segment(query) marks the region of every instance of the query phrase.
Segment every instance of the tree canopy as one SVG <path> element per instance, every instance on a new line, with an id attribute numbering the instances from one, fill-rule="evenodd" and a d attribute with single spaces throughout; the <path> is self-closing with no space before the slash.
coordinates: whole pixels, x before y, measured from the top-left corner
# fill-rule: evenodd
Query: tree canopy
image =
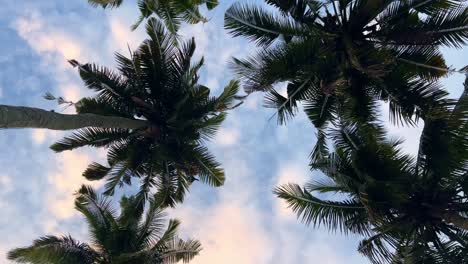
<path id="1" fill-rule="evenodd" d="M 69 236 L 45 236 L 35 240 L 31 246 L 12 250 L 8 254 L 8 258 L 19 263 L 44 264 L 110 264 L 171 263 L 188 262 L 196 256 L 201 251 L 201 244 L 196 240 L 183 240 L 177 237 L 177 233 L 180 222 L 174 219 L 165 224 L 165 214 L 154 199 L 150 201 L 148 211 L 144 213 L 144 206 L 136 196 L 122 197 L 120 204 L 120 215 L 117 215 L 109 200 L 104 196 L 99 195 L 91 188 L 87 186 L 82 186 L 77 195 L 75 202 L 75 207 L 85 218 L 88 224 L 90 233 L 90 243 L 81 243 Z"/>

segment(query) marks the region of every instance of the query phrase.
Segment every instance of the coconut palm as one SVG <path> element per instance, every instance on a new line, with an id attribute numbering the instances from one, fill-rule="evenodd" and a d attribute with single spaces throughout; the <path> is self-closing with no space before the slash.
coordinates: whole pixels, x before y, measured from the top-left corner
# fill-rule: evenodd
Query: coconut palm
<path id="1" fill-rule="evenodd" d="M 194 258 L 201 250 L 201 244 L 196 240 L 184 240 L 177 238 L 177 231 L 180 224 L 179 220 L 170 220 L 166 226 L 165 221 L 165 214 L 155 201 L 151 200 L 144 219 L 144 205 L 139 202 L 137 197 L 123 197 L 120 203 L 121 211 L 119 216 L 116 215 L 116 210 L 112 208 L 110 201 L 102 196 L 96 194 L 92 188 L 84 186 L 79 190 L 75 203 L 75 207 L 85 218 L 88 224 L 91 237 L 91 243 L 81 243 L 69 236 L 45 236 L 34 241 L 32 246 L 14 249 L 8 253 L 8 258 L 18 263 L 47 264 L 111 264 L 119 263 L 123 264 L 158 263 L 175 263 L 179 261 L 188 262 Z"/>
<path id="2" fill-rule="evenodd" d="M 454 256 L 448 248 L 467 251 L 468 245 L 468 77 L 464 92 L 458 101 L 435 107 L 426 112 L 424 118 L 425 122 L 416 159 L 402 152 L 399 147 L 400 141 L 387 139 L 383 130 L 378 124 L 351 124 L 343 121 L 340 128 L 331 129 L 330 133 L 334 143 L 334 152 L 329 153 L 327 149 L 322 149 L 321 155 L 317 155 L 311 165 L 313 169 L 318 169 L 328 176 L 328 181 L 312 182 L 303 188 L 294 183 L 277 188 L 275 192 L 279 197 L 286 200 L 294 211 L 307 223 L 325 226 L 329 229 L 355 233 L 365 236 L 359 247 L 359 251 L 367 256 L 375 263 L 388 262 L 398 257 L 394 250 L 402 247 L 430 252 L 436 250 L 436 254 L 448 263 L 462 263 L 449 260 Z M 323 200 L 312 193 L 340 193 L 339 200 Z"/>
<path id="3" fill-rule="evenodd" d="M 243 80 L 247 92 L 266 91 L 266 106 L 277 109 L 278 120 L 281 124 L 296 113 L 298 104 L 302 102 L 307 115 L 319 130 L 318 138 L 324 138 L 323 129 L 338 116 L 358 122 L 371 122 L 377 119 L 377 104 L 380 99 L 389 103 L 392 122 L 412 124 L 420 115 L 424 106 L 434 104 L 447 94 L 435 81 L 450 72 L 439 49 L 444 46 L 461 48 L 468 40 L 468 10 L 463 1 L 451 0 L 321 0 L 264 0 L 272 8 L 266 9 L 247 4 L 233 4 L 225 15 L 225 27 L 233 36 L 242 36 L 257 43 L 262 49 L 246 59 L 234 59 L 233 68 Z M 275 85 L 287 81 L 287 98 L 274 89 Z"/>
<path id="4" fill-rule="evenodd" d="M 198 72 L 203 64 L 203 59 L 193 63 L 192 59 L 195 49 L 195 43 L 193 39 L 182 44 L 178 48 L 172 35 L 166 33 L 163 26 L 155 19 L 151 17 L 146 28 L 150 37 L 129 58 L 117 53 L 118 71 L 91 64 L 82 65 L 75 60 L 70 62 L 79 69 L 81 77 L 88 88 L 97 92 L 95 96 L 83 98 L 75 104 L 77 115 L 66 115 L 34 108 L 4 106 L 0 106 L 0 126 L 6 128 L 26 127 L 56 129 L 61 130 L 76 129 L 74 133 L 50 147 L 57 152 L 76 149 L 85 146 L 108 148 L 107 156 L 108 166 L 93 162 L 83 174 L 88 180 L 98 180 L 107 177 L 105 194 L 112 195 L 116 187 L 131 182 L 132 177 L 140 178 L 142 183 L 140 194 L 145 197 L 150 190 L 155 188 L 164 204 L 172 206 L 177 202 L 182 201 L 186 190 L 196 180 L 215 186 L 221 186 L 225 181 L 224 171 L 203 143 L 214 136 L 217 129 L 226 117 L 226 111 L 234 108 L 239 84 L 232 80 L 218 97 L 210 96 L 210 89 L 198 83 Z"/>
<path id="5" fill-rule="evenodd" d="M 140 13 L 140 17 L 136 23 L 132 27 L 133 31 L 146 19 L 153 15 L 163 22 L 169 32 L 176 33 L 180 27 L 182 22 L 186 22 L 192 24 L 203 22 L 204 23 L 208 21 L 200 12 L 199 7 L 205 5 L 210 10 L 214 8 L 218 5 L 218 0 L 138 0 L 138 5 Z M 120 6 L 123 2 L 123 0 L 88 0 L 89 3 L 94 6 L 100 6 L 104 8 L 115 8 Z"/>

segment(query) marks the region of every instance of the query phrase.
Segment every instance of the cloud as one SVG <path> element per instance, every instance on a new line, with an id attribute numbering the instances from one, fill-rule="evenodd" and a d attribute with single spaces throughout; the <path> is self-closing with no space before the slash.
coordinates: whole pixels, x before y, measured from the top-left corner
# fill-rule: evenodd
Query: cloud
<path id="1" fill-rule="evenodd" d="M 78 40 L 61 30 L 54 28 L 47 24 L 39 13 L 31 13 L 30 15 L 22 17 L 16 20 L 14 24 L 14 27 L 20 36 L 27 41 L 31 48 L 45 59 L 46 62 L 64 67 L 67 66 L 66 61 L 68 59 L 82 59 L 83 53 Z"/>
<path id="2" fill-rule="evenodd" d="M 10 177 L 6 175 L 0 175 L 0 189 L 1 189 L 3 193 L 7 193 L 12 191 L 13 189 L 13 187 L 11 177 Z"/>
<path id="3" fill-rule="evenodd" d="M 133 16 L 124 13 L 123 14 L 121 10 L 118 14 L 113 13 L 109 18 L 109 24 L 111 32 L 110 41 L 113 50 L 124 54 L 128 54 L 129 50 L 128 51 L 129 46 L 132 51 L 137 49 L 140 44 L 147 36 L 143 33 L 144 23 L 135 31 L 131 31 L 130 26 L 133 22 Z"/>
<path id="4" fill-rule="evenodd" d="M 273 246 L 273 242 L 263 224 L 263 215 L 257 210 L 236 202 L 230 203 L 224 200 L 220 205 L 207 209 L 198 211 L 187 209 L 186 213 L 179 214 L 182 221 L 182 227 L 187 235 L 200 240 L 203 246 L 203 250 L 200 255 L 194 259 L 193 264 L 207 264 L 216 263 L 235 264 L 239 263 L 248 264 L 253 264 L 270 263 L 272 254 L 271 249 Z"/>
<path id="5" fill-rule="evenodd" d="M 82 151 L 77 150 L 73 151 L 67 151 L 62 153 L 56 154 L 54 163 L 56 166 L 49 171 L 47 177 L 50 189 L 47 193 L 44 203 L 47 205 L 48 210 L 53 218 L 61 220 L 72 217 L 77 213 L 74 209 L 74 192 L 86 181 L 81 175 L 84 170 L 85 170 L 92 160 L 90 156 Z M 91 182 L 92 185 L 99 186 L 101 183 Z"/>
<path id="6" fill-rule="evenodd" d="M 216 138 L 215 143 L 220 145 L 223 146 L 229 146 L 234 144 L 237 143 L 239 136 L 239 132 L 237 129 L 233 129 L 221 128 L 218 132 Z"/>

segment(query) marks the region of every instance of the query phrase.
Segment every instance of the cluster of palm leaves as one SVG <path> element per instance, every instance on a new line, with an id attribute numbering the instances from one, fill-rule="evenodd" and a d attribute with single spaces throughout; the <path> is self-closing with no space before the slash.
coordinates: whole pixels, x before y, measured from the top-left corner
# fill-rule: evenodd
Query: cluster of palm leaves
<path id="1" fill-rule="evenodd" d="M 138 20 L 131 28 L 134 30 L 146 19 L 154 15 L 159 20 L 163 23 L 168 31 L 172 33 L 177 33 L 182 23 L 185 22 L 192 24 L 196 24 L 201 22 L 205 23 L 209 20 L 200 13 L 199 7 L 205 5 L 210 10 L 216 7 L 218 4 L 218 0 L 138 0 L 138 7 L 140 12 L 140 16 Z M 121 6 L 124 0 L 88 0 L 89 3 L 94 6 L 100 6 L 104 8 L 115 8 Z"/>
<path id="2" fill-rule="evenodd" d="M 264 92 L 267 107 L 274 107 L 280 125 L 293 117 L 301 106 L 317 130 L 317 142 L 311 154 L 311 169 L 321 171 L 325 177 L 302 186 L 289 184 L 275 188 L 275 195 L 285 200 L 305 223 L 363 236 L 357 250 L 374 263 L 468 263 L 468 76 L 463 94 L 458 100 L 448 99 L 448 93 L 437 83 L 440 78 L 458 71 L 447 66 L 441 52 L 444 47 L 461 48 L 468 40 L 468 9 L 463 0 L 264 0 L 271 8 L 263 8 L 248 4 L 233 4 L 225 13 L 225 28 L 235 37 L 241 36 L 255 42 L 261 49 L 250 57 L 233 59 L 232 68 L 241 80 L 247 93 Z M 117 70 L 72 60 L 86 86 L 96 94 L 74 103 L 58 98 L 59 102 L 76 106 L 77 115 L 70 116 L 27 107 L 0 106 L 0 127 L 32 127 L 75 131 L 51 147 L 56 153 L 87 146 L 107 149 L 107 164 L 91 163 L 83 174 L 87 180 L 107 180 L 102 197 L 84 185 L 78 193 L 75 205 L 88 221 L 92 237 L 92 244 L 83 244 L 70 237 L 47 236 L 34 241 L 32 246 L 11 251 L 8 258 L 22 263 L 172 263 L 191 260 L 202 249 L 199 241 L 178 239 L 175 235 L 179 221 L 171 220 L 163 233 L 162 210 L 183 201 L 190 186 L 197 180 L 217 187 L 225 183 L 224 171 L 204 144 L 216 134 L 228 111 L 238 107 L 244 98 L 237 95 L 240 83 L 232 80 L 219 96 L 210 96 L 210 89 L 198 83 L 203 60 L 193 62 L 195 47 L 194 39 L 181 43 L 176 34 L 182 23 L 207 22 L 198 9 L 204 4 L 209 10 L 219 3 L 215 0 L 139 0 L 140 17 L 133 29 L 147 19 L 146 31 L 149 36 L 129 57 L 117 53 Z M 388 103 L 391 123 L 413 127 L 421 120 L 424 124 L 417 156 L 408 155 L 401 147 L 402 141 L 388 138 L 378 110 L 383 101 Z M 121 200 L 121 214 L 117 217 L 106 196 L 113 195 L 117 187 L 136 181 L 141 182 L 138 194 Z M 119 7 L 124 0 L 88 0 L 92 5 L 107 8 Z M 275 90 L 276 84 L 287 82 L 287 97 Z M 55 96 L 47 95 L 45 99 L 56 100 Z"/>
<path id="3" fill-rule="evenodd" d="M 96 194 L 94 190 L 87 186 L 83 186 L 78 192 L 75 202 L 75 207 L 85 218 L 88 224 L 92 239 L 91 244 L 81 243 L 69 236 L 60 237 L 54 236 L 48 236 L 40 238 L 34 241 L 32 246 L 13 250 L 9 252 L 8 258 L 20 263 L 35 263 L 100 264 L 123 263 L 121 264 L 167 263 L 188 262 L 201 251 L 201 244 L 195 240 L 183 240 L 177 237 L 177 232 L 180 222 L 174 219 L 165 224 L 165 214 L 160 208 L 158 203 L 154 200 L 150 200 L 149 207 L 144 214 L 144 208 L 136 196 L 122 197 L 120 204 L 120 215 L 116 216 L 116 211 L 106 197 Z"/>
<path id="4" fill-rule="evenodd" d="M 295 114 L 300 104 L 317 130 L 317 143 L 311 154 L 311 169 L 320 171 L 327 176 L 327 180 L 311 182 L 304 187 L 294 184 L 280 186 L 275 191 L 305 222 L 343 232 L 359 234 L 365 237 L 358 249 L 374 263 L 466 263 L 468 250 L 468 114 L 467 81 L 465 91 L 459 100 L 451 100 L 437 82 L 439 78 L 456 71 L 447 67 L 440 51 L 441 47 L 462 47 L 468 39 L 468 10 L 462 1 L 428 0 L 344 0 L 332 1 L 296 0 L 265 0 L 276 12 L 250 5 L 234 4 L 225 14 L 225 27 L 235 36 L 242 36 L 256 42 L 263 49 L 245 59 L 235 59 L 232 66 L 244 82 L 247 92 L 265 91 L 266 105 L 275 109 L 280 123 L 284 123 Z M 401 141 L 388 139 L 379 119 L 378 109 L 380 101 L 387 102 L 390 109 L 390 122 L 401 125 L 415 125 L 420 118 L 425 122 L 416 159 L 406 154 L 400 148 Z M 287 98 L 275 90 L 275 84 L 287 82 Z M 324 200 L 313 193 L 337 194 L 338 199 Z M 327 145 L 331 140 L 333 152 Z"/>
<path id="5" fill-rule="evenodd" d="M 106 177 L 105 194 L 112 195 L 116 187 L 131 183 L 132 176 L 141 179 L 140 196 L 145 199 L 152 187 L 157 189 L 157 196 L 163 206 L 173 206 L 178 202 L 182 202 L 186 191 L 194 181 L 199 180 L 213 186 L 221 186 L 224 182 L 224 171 L 203 143 L 212 138 L 226 116 L 226 111 L 235 107 L 239 83 L 232 81 L 217 98 L 209 95 L 210 89 L 198 83 L 198 72 L 203 64 L 203 60 L 191 63 L 195 48 L 194 39 L 181 44 L 170 34 L 166 34 L 162 24 L 152 17 L 147 24 L 148 39 L 129 58 L 120 54 L 116 55 L 118 66 L 118 72 L 92 64 L 82 65 L 72 60 L 73 65 L 77 66 L 87 87 L 97 92 L 94 97 L 81 99 L 76 105 L 77 114 L 94 114 L 144 119 L 148 125 L 139 129 L 125 129 L 90 127 L 79 129 L 69 136 L 51 146 L 54 151 L 59 152 L 86 146 L 107 148 L 107 158 L 108 166 L 93 162 L 83 174 L 89 180 L 99 180 Z"/>

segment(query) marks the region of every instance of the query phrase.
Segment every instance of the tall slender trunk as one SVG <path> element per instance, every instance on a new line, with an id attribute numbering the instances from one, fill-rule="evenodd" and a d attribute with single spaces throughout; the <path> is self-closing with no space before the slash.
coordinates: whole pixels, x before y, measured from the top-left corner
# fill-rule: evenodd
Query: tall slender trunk
<path id="1" fill-rule="evenodd" d="M 42 128 L 54 130 L 70 130 L 88 127 L 117 128 L 136 129 L 148 126 L 147 122 L 143 120 L 138 120 L 120 117 L 110 116 L 106 116 L 91 114 L 75 114 L 71 115 L 52 112 L 37 108 L 17 106 L 0 105 L 0 128 Z"/>
<path id="2" fill-rule="evenodd" d="M 443 219 L 447 222 L 450 223 L 459 228 L 462 229 L 468 230 L 468 218 L 466 218 L 460 215 L 456 212 L 451 211 L 449 212 L 448 212 L 443 215 Z"/>

